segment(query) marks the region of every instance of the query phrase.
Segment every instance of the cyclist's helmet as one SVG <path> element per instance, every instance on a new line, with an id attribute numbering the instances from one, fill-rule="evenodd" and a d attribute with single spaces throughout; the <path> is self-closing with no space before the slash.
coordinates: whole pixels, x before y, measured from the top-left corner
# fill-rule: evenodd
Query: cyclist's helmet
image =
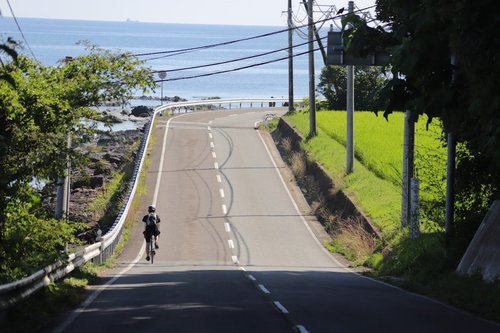
<path id="1" fill-rule="evenodd" d="M 150 213 L 154 213 L 156 209 L 155 210 L 155 206 L 151 205 L 148 207 L 148 212 Z"/>

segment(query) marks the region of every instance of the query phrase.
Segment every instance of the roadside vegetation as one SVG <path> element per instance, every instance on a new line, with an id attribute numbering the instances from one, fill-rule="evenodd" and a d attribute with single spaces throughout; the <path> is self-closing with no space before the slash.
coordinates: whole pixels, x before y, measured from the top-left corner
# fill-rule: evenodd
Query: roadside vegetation
<path id="1" fill-rule="evenodd" d="M 133 226 L 137 222 L 135 218 L 144 205 L 142 197 L 146 194 L 145 181 L 147 172 L 142 172 L 138 180 L 135 194 L 118 244 L 112 257 L 102 264 L 96 264 L 92 262 L 88 262 L 82 266 L 77 268 L 61 280 L 53 282 L 26 300 L 20 302 L 5 312 L 5 317 L 0 322 L 0 330 L 11 333 L 34 332 L 42 330 L 67 311 L 71 311 L 80 305 L 88 295 L 88 286 L 99 283 L 101 271 L 113 266 L 117 258 L 122 252 L 129 239 Z M 115 221 L 116 213 L 124 204 L 123 197 L 128 189 L 129 181 L 133 174 L 135 162 L 132 153 L 138 149 L 138 143 L 131 147 L 127 160 L 121 172 L 117 173 L 100 198 L 89 204 L 88 210 L 93 212 L 103 226 Z M 145 171 L 149 166 L 150 160 L 146 158 L 143 165 Z M 150 147 L 154 146 L 154 134 L 150 139 Z"/>
<path id="2" fill-rule="evenodd" d="M 74 170 L 84 166 L 87 160 L 81 146 L 90 140 L 95 132 L 91 122 L 85 121 L 99 118 L 95 107 L 110 100 L 126 102 L 137 89 L 147 91 L 155 86 L 150 71 L 142 66 L 142 62 L 128 54 L 116 53 L 87 44 L 87 54 L 60 62 L 57 66 L 46 67 L 34 60 L 24 56 L 18 56 L 16 50 L 18 46 L 13 40 L 9 39 L 1 45 L 0 90 L 0 197 L 0 283 L 10 282 L 29 275 L 57 259 L 65 259 L 66 244 L 78 244 L 76 233 L 84 229 L 80 221 L 68 221 L 58 218 L 42 204 L 41 193 L 31 185 L 33 180 L 52 185 L 65 173 L 68 159 Z M 102 212 L 109 208 L 106 202 L 117 198 L 104 198 L 95 203 L 94 209 Z M 72 144 L 69 148 L 67 143 L 69 135 L 72 139 Z"/>
<path id="3" fill-rule="evenodd" d="M 463 0 L 452 3 L 447 0 L 402 2 L 397 0 L 377 0 L 376 13 L 380 23 L 376 26 L 354 13 L 342 17 L 344 51 L 351 56 L 363 56 L 375 50 L 386 50 L 391 56 L 387 67 L 359 72 L 360 80 L 355 80 L 355 108 L 377 112 L 379 117 L 370 112 L 355 112 L 355 161 L 353 174 L 345 175 L 345 113 L 336 111 L 317 112 L 317 136 L 309 136 L 308 110 L 298 111 L 285 117 L 307 138 L 301 143 L 304 153 L 288 158 L 293 170 L 301 170 L 293 166 L 299 159 L 314 160 L 326 169 L 338 190 L 344 190 L 381 231 L 380 237 L 368 237 L 356 227 L 357 221 L 342 220 L 321 206 L 322 198 L 312 195 L 310 189 L 305 189 L 313 208 L 335 240 L 329 248 L 343 253 L 356 264 L 371 268 L 369 274 L 412 290 L 438 298 L 481 316 L 500 321 L 500 282 L 484 282 L 479 274 L 466 277 L 456 275 L 455 269 L 492 202 L 500 198 L 500 137 L 498 133 L 500 126 L 500 67 L 495 37 L 496 12 L 483 12 L 473 0 Z M 420 238 L 410 239 L 407 228 L 400 228 L 403 119 L 401 111 L 409 112 L 411 120 L 416 122 L 416 138 L 415 175 L 421 182 Z M 322 108 L 332 110 L 345 108 L 345 69 L 333 66 L 323 68 L 318 89 L 327 99 Z M 447 138 L 450 133 L 457 150 L 454 185 L 455 189 L 454 225 L 445 225 L 445 174 Z"/>
<path id="4" fill-rule="evenodd" d="M 281 146 L 296 178 L 304 190 L 313 210 L 334 240 L 326 246 L 331 250 L 345 255 L 354 265 L 368 268 L 367 274 L 416 292 L 432 296 L 469 311 L 490 319 L 500 321 L 500 290 L 497 283 L 485 283 L 480 276 L 464 277 L 457 276 L 454 272 L 467 244 L 462 236 L 448 242 L 444 233 L 444 211 L 446 152 L 441 137 L 441 123 L 435 119 L 427 131 L 425 121 L 418 124 L 416 132 L 416 173 L 421 182 L 421 209 L 420 224 L 421 236 L 414 240 L 409 238 L 408 230 L 400 228 L 401 208 L 401 179 L 403 140 L 403 114 L 397 113 L 391 115 L 389 121 L 370 112 L 355 112 L 355 156 L 354 173 L 345 174 L 346 156 L 345 142 L 346 124 L 346 111 L 324 111 L 317 112 L 317 135 L 301 142 L 303 153 L 294 152 L 288 139 L 282 138 Z M 314 184 L 306 175 L 307 160 L 314 160 L 324 167 L 332 179 L 336 190 L 343 190 L 356 205 L 381 231 L 381 238 L 367 232 L 358 221 L 341 219 L 326 207 Z M 309 110 L 301 110 L 286 115 L 285 119 L 290 123 L 306 138 L 309 129 Z M 479 295 L 486 290 L 488 295 L 487 302 Z"/>
<path id="5" fill-rule="evenodd" d="M 86 152 L 80 148 L 92 138 L 95 132 L 91 122 L 81 120 L 99 120 L 96 107 L 110 100 L 124 103 L 138 90 L 148 91 L 155 87 L 151 72 L 138 60 L 129 54 L 115 53 L 86 43 L 87 54 L 62 61 L 56 66 L 46 67 L 34 60 L 17 54 L 18 44 L 11 39 L 1 42 L 0 55 L 0 166 L 0 285 L 28 276 L 57 260 L 66 260 L 68 246 L 75 248 L 82 246 L 76 234 L 88 227 L 81 222 L 55 218 L 53 212 L 43 205 L 41 192 L 31 185 L 33 181 L 53 185 L 59 177 L 65 174 L 68 159 L 73 169 L 84 168 L 88 160 Z M 35 331 L 45 324 L 48 318 L 61 313 L 65 309 L 79 304 L 84 296 L 84 287 L 96 279 L 100 267 L 89 263 L 58 282 L 50 285 L 2 314 L 0 330 L 7 332 L 20 332 Z M 105 193 L 88 208 L 103 224 L 114 220 L 117 211 L 123 203 L 123 197 L 133 169 L 134 160 L 131 152 L 123 168 L 114 175 L 114 179 L 107 187 Z M 67 146 L 68 135 L 72 137 L 72 147 Z"/>

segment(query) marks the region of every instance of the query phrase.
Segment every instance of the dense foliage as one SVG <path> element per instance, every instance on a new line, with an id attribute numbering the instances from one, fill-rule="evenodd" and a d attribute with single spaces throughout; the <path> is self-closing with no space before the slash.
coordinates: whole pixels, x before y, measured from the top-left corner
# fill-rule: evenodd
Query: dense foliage
<path id="1" fill-rule="evenodd" d="M 354 86 L 355 110 L 380 110 L 379 97 L 380 92 L 384 84 L 385 79 L 382 75 L 380 68 L 374 67 L 355 67 L 354 71 L 355 77 Z M 347 72 L 345 66 L 325 66 L 322 70 L 319 81 L 318 90 L 327 100 L 329 109 L 336 110 L 345 110 L 347 101 Z"/>
<path id="2" fill-rule="evenodd" d="M 96 117 L 95 109 L 89 108 L 110 100 L 127 101 L 136 89 L 148 90 L 154 87 L 152 75 L 148 69 L 142 67 L 142 63 L 128 54 L 116 53 L 88 45 L 88 54 L 62 62 L 57 66 L 46 67 L 32 59 L 17 55 L 14 43 L 8 41 L 1 46 L 0 91 L 0 257 L 2 278 L 22 275 L 22 267 L 39 265 L 61 251 L 64 243 L 71 240 L 72 227 L 63 221 L 56 222 L 40 208 L 38 195 L 29 184 L 34 179 L 52 182 L 65 173 L 67 158 L 75 166 L 83 161 L 78 147 L 93 131 L 91 124 L 81 120 Z M 73 145 L 67 148 L 68 135 L 72 137 Z"/>
<path id="3" fill-rule="evenodd" d="M 445 131 L 454 133 L 460 148 L 457 160 L 457 220 L 472 222 L 463 225 L 473 230 L 493 200 L 500 198 L 500 151 L 498 147 L 500 143 L 500 61 L 498 54 L 500 41 L 496 32 L 500 19 L 495 10 L 495 2 L 491 0 L 479 3 L 471 0 L 453 1 L 449 0 L 429 1 L 377 0 L 377 18 L 385 24 L 384 28 L 370 28 L 363 19 L 354 15 L 345 17 L 343 24 L 351 23 L 353 27 L 347 34 L 346 50 L 358 54 L 362 54 L 382 45 L 390 52 L 392 77 L 383 88 L 386 118 L 393 110 L 410 110 L 416 119 L 424 113 L 430 118 L 441 117 Z"/>

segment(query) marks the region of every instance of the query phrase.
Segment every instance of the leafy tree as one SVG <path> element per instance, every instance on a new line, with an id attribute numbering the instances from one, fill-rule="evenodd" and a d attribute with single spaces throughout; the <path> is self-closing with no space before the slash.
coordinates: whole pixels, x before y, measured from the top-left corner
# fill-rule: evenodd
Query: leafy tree
<path id="1" fill-rule="evenodd" d="M 380 105 L 378 99 L 381 90 L 385 79 L 382 75 L 380 68 L 374 67 L 358 67 L 355 67 L 355 86 L 354 90 L 355 98 L 355 108 L 358 110 L 380 110 Z M 322 93 L 328 101 L 328 107 L 331 109 L 341 110 L 346 108 L 347 82 L 347 72 L 345 66 L 327 66 L 322 69 L 320 77 L 320 81 L 318 85 L 318 91 Z"/>
<path id="2" fill-rule="evenodd" d="M 385 23 L 385 29 L 369 27 L 363 19 L 352 14 L 345 18 L 343 24 L 351 23 L 353 27 L 346 35 L 346 50 L 360 55 L 382 45 L 391 53 L 391 66 L 392 76 L 383 89 L 386 117 L 394 110 L 410 110 L 416 120 L 420 114 L 428 114 L 430 121 L 435 117 L 441 117 L 445 132 L 454 132 L 460 147 L 457 164 L 457 203 L 459 218 L 464 221 L 480 221 L 491 201 L 500 197 L 500 148 L 500 116 L 500 59 L 498 55 L 500 44 L 496 31 L 499 21 L 495 1 L 489 0 L 479 3 L 471 0 L 440 0 L 436 1 L 426 0 L 409 1 L 397 0 L 377 0 L 377 18 Z"/>
<path id="3" fill-rule="evenodd" d="M 9 258 L 14 258 L 16 254 L 26 259 L 18 246 L 13 246 L 12 241 L 22 237 L 12 230 L 21 230 L 24 225 L 30 225 L 29 232 L 45 232 L 53 226 L 53 221 L 41 213 L 37 204 L 37 194 L 30 190 L 29 184 L 34 177 L 38 179 L 52 181 L 58 176 L 64 174 L 68 156 L 74 166 L 82 162 L 82 156 L 77 148 L 79 143 L 94 131 L 89 123 L 81 121 L 85 118 L 96 118 L 96 112 L 91 106 L 97 106 L 108 100 L 127 101 L 136 89 L 149 90 L 155 86 L 151 72 L 142 66 L 141 62 L 129 54 L 116 53 L 89 45 L 89 53 L 54 67 L 47 67 L 29 58 L 22 56 L 17 57 L 14 48 L 6 44 L 1 49 L 3 53 L 0 83 L 0 261 Z M 55 253 L 46 250 L 41 243 L 39 247 L 33 244 L 30 248 L 34 251 L 41 250 L 42 258 L 49 258 Z M 53 233 L 62 240 L 67 239 L 66 228 L 61 220 L 60 233 Z M 43 242 L 41 235 L 35 234 L 29 236 L 32 242 Z M 71 148 L 67 148 L 67 136 L 72 136 L 74 144 Z M 32 258 L 38 258 L 35 254 L 31 253 Z"/>

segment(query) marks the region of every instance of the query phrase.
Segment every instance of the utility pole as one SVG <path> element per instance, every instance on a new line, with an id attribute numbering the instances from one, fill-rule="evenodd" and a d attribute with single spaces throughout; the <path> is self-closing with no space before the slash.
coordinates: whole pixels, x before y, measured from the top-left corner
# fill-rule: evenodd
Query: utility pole
<path id="1" fill-rule="evenodd" d="M 450 240 L 454 230 L 454 183 L 455 173 L 456 141 L 455 136 L 453 132 L 448 132 L 447 137 L 448 154 L 447 159 L 447 174 L 446 197 L 446 202 L 445 225 L 445 234 L 447 239 Z"/>
<path id="2" fill-rule="evenodd" d="M 447 164 L 447 173 L 446 196 L 445 228 L 445 234 L 448 241 L 450 240 L 454 230 L 454 210 L 455 194 L 454 183 L 455 179 L 456 155 L 456 139 L 454 134 L 451 130 L 447 134 L 447 145 L 448 149 Z M 456 57 L 455 53 L 452 53 L 451 58 L 451 64 L 453 68 L 452 80 L 451 81 L 453 86 L 455 82 L 456 78 Z"/>
<path id="3" fill-rule="evenodd" d="M 310 122 L 310 126 L 309 137 L 312 137 L 316 136 L 316 116 L 315 93 L 315 76 L 314 55 L 313 24 L 314 26 L 313 17 L 313 0 L 308 0 L 308 37 L 309 67 L 309 102 Z"/>
<path id="4" fill-rule="evenodd" d="M 59 177 L 57 183 L 56 203 L 55 210 L 55 217 L 59 219 L 64 218 L 68 219 L 69 214 L 70 192 L 70 171 L 71 167 L 69 155 L 67 157 L 66 173 L 68 173 L 63 177 Z M 72 142 L 70 133 L 68 133 L 67 138 L 67 145 L 68 153 L 71 148 Z M 66 65 L 74 59 L 69 56 L 65 56 L 64 62 Z"/>
<path id="5" fill-rule="evenodd" d="M 314 23 L 313 26 L 313 28 L 314 34 L 322 55 L 325 66 L 327 63 L 327 54 L 323 45 L 322 40 L 316 27 Z M 305 0 L 302 1 L 307 13 L 311 12 L 311 14 L 313 10 L 312 7 L 310 9 L 309 7 Z"/>
<path id="6" fill-rule="evenodd" d="M 163 105 L 163 89 L 164 79 L 165 79 L 167 75 L 165 71 L 162 71 L 158 72 L 158 74 L 159 78 L 163 81 L 161 81 L 161 90 L 160 105 Z"/>
<path id="7" fill-rule="evenodd" d="M 353 169 L 354 155 L 354 137 L 353 133 L 354 129 L 354 66 L 348 64 L 347 69 L 347 124 L 346 147 L 346 174 L 352 173 Z M 354 13 L 354 1 L 349 1 L 348 5 L 348 9 L 349 13 Z"/>
<path id="8" fill-rule="evenodd" d="M 294 110 L 294 97 L 293 62 L 293 47 L 292 12 L 292 0 L 288 0 L 288 44 L 289 48 L 288 53 L 289 57 L 288 62 L 289 89 L 289 102 L 288 111 L 290 112 Z"/>
<path id="9" fill-rule="evenodd" d="M 415 123 L 410 110 L 406 110 L 404 116 L 404 131 L 403 154 L 403 165 L 402 188 L 401 224 L 401 227 L 405 227 L 411 223 L 411 180 L 414 175 L 414 159 Z"/>

